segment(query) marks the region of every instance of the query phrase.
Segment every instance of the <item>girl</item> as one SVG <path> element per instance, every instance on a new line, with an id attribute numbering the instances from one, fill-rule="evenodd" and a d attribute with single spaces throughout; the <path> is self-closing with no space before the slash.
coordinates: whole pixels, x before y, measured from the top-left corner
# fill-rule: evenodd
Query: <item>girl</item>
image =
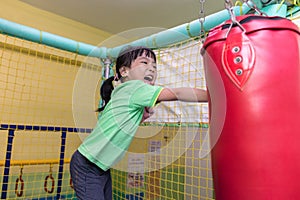
<path id="1" fill-rule="evenodd" d="M 177 100 L 189 102 L 206 102 L 208 98 L 205 90 L 193 88 L 165 88 L 158 86 L 154 86 L 157 76 L 156 56 L 153 51 L 145 47 L 128 47 L 125 51 L 121 52 L 116 62 L 116 69 L 117 73 L 116 77 L 120 77 L 121 84 L 114 89 L 112 82 L 117 78 L 112 77 L 106 80 L 101 87 L 101 96 L 104 102 L 104 107 L 98 110 L 103 112 L 96 126 L 90 135 L 86 138 L 72 157 L 70 165 L 70 171 L 75 191 L 78 199 L 88 200 L 92 199 L 103 200 L 112 200 L 112 185 L 110 172 L 110 168 L 122 158 L 127 150 L 134 136 L 141 121 L 151 115 L 151 107 L 162 101 L 173 101 Z"/>

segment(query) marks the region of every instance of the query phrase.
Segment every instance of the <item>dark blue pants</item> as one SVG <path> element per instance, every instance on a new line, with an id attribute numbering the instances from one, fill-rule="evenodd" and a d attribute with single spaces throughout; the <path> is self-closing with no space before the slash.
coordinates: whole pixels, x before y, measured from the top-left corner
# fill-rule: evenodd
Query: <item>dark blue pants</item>
<path id="1" fill-rule="evenodd" d="M 112 200 L 112 184 L 110 170 L 104 171 L 93 163 L 88 160 L 77 151 L 73 155 L 70 164 L 70 171 L 74 189 L 76 193 L 77 198 L 80 200 Z"/>

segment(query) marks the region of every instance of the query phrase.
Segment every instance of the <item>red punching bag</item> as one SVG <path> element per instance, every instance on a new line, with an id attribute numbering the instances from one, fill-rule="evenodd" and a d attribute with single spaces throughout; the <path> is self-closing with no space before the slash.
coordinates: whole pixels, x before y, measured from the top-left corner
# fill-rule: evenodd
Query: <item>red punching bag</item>
<path id="1" fill-rule="evenodd" d="M 210 133 L 212 148 L 211 154 L 215 193 L 217 200 L 290 200 L 300 199 L 300 57 L 300 35 L 298 27 L 288 19 L 277 17 L 271 17 L 252 15 L 236 17 L 236 24 L 230 20 L 211 30 L 206 39 L 202 50 L 208 90 L 210 97 Z"/>

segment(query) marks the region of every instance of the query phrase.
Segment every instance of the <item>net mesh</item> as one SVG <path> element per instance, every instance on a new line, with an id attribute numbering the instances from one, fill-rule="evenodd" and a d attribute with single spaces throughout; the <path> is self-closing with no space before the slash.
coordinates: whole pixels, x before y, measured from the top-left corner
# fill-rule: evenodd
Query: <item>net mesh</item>
<path id="1" fill-rule="evenodd" d="M 97 116 L 94 110 L 98 106 L 99 96 L 99 89 L 102 79 L 102 65 L 99 59 L 68 52 L 5 35 L 0 35 L 0 78 L 1 139 L 2 143 L 1 149 L 1 166 L 2 174 L 0 178 L 2 189 L 1 196 L 10 199 L 22 198 L 33 199 L 55 197 L 70 199 L 75 198 L 69 173 L 69 162 L 72 154 L 94 126 Z M 169 102 L 158 105 L 154 116 L 141 125 L 127 154 L 121 162 L 112 170 L 114 199 L 128 199 L 141 197 L 149 199 L 194 199 L 212 197 L 213 192 L 209 158 L 200 159 L 198 155 L 201 143 L 207 132 L 207 105 L 192 103 Z M 199 55 L 200 46 L 196 39 L 161 49 L 156 50 L 158 61 L 158 84 L 167 87 L 194 87 L 205 88 L 205 83 L 201 59 Z"/>
<path id="2" fill-rule="evenodd" d="M 69 167 L 70 157 L 94 126 L 97 120 L 97 115 L 94 111 L 100 99 L 99 94 L 99 89 L 102 79 L 103 68 L 99 59 L 68 52 L 47 46 L 0 34 L 0 119 L 1 123 L 0 132 L 0 139 L 2 144 L 0 148 L 0 183 L 2 187 L 1 194 L 2 199 L 41 199 L 45 198 L 68 199 L 76 199 L 72 186 L 69 173 Z M 206 146 L 208 129 L 208 114 L 207 103 L 193 103 L 168 102 L 159 104 L 155 109 L 155 114 L 140 126 L 129 150 L 122 161 L 113 167 L 112 171 L 114 199 L 214 199 L 209 150 L 201 147 Z M 196 37 L 181 43 L 171 45 L 166 48 L 155 50 L 158 58 L 158 75 L 157 84 L 167 87 L 196 87 L 205 89 L 205 83 L 204 74 L 200 52 L 201 45 Z M 299 17 L 293 20 L 299 24 Z M 200 150 L 204 152 L 204 156 L 200 156 Z"/>

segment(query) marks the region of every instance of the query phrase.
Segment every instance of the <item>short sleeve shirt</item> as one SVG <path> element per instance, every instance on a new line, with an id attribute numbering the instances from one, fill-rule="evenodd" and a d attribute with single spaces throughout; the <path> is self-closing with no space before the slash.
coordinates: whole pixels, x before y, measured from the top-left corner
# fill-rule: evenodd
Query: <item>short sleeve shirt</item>
<path id="1" fill-rule="evenodd" d="M 94 163 L 103 170 L 107 170 L 119 161 L 125 154 L 134 136 L 141 121 L 145 107 L 153 107 L 155 104 L 159 95 L 162 90 L 162 87 L 149 85 L 139 80 L 132 80 L 121 84 L 114 89 L 111 96 L 111 99 L 105 108 L 102 115 L 99 119 L 96 126 L 88 137 L 83 141 L 78 150 L 82 154 L 89 160 Z"/>

